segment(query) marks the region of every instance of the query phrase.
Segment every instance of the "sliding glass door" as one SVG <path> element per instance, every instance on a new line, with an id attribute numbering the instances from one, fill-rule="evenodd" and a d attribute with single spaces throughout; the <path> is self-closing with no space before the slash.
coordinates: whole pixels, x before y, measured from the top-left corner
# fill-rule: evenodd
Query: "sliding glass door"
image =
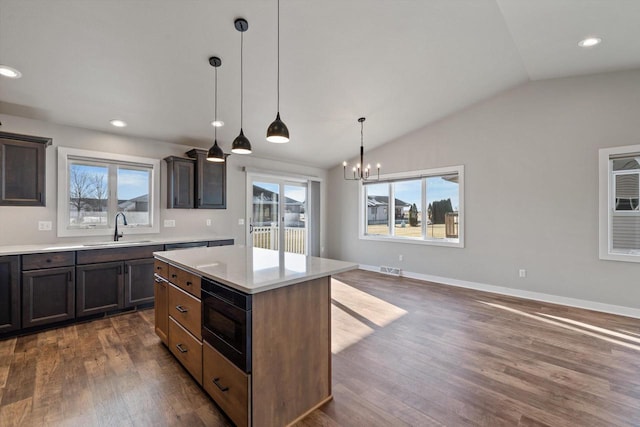
<path id="1" fill-rule="evenodd" d="M 251 180 L 248 211 L 250 212 L 249 223 L 249 236 L 248 243 L 255 247 L 277 250 L 282 249 L 286 252 L 308 255 L 308 218 L 307 214 L 308 196 L 308 182 L 296 182 L 266 177 L 254 176 Z"/>

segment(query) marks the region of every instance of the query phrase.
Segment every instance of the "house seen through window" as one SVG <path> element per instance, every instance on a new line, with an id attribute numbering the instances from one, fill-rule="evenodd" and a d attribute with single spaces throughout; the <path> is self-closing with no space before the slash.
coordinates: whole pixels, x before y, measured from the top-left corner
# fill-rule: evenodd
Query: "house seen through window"
<path id="1" fill-rule="evenodd" d="M 457 167 L 430 171 L 422 171 L 404 174 L 398 177 L 389 178 L 381 182 L 363 183 L 364 224 L 363 238 L 384 238 L 425 242 L 430 243 L 445 243 L 462 246 L 462 234 L 461 220 L 462 212 L 462 167 Z"/>

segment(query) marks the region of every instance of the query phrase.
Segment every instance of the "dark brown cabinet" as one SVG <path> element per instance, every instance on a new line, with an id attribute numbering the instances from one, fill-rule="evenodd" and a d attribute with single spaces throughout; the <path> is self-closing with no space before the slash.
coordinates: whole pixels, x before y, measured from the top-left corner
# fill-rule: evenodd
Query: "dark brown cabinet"
<path id="1" fill-rule="evenodd" d="M 194 208 L 194 194 L 195 160 L 172 156 L 163 159 L 167 162 L 167 208 Z"/>
<path id="2" fill-rule="evenodd" d="M 205 209 L 226 209 L 226 162 L 211 162 L 206 160 L 207 154 L 206 150 L 193 149 L 185 153 L 190 157 L 195 159 L 195 207 Z"/>
<path id="3" fill-rule="evenodd" d="M 0 333 L 16 330 L 20 328 L 20 258 L 17 254 L 12 256 L 4 256 L 0 257 Z"/>
<path id="4" fill-rule="evenodd" d="M 89 264 L 76 267 L 77 276 L 76 297 L 76 313 L 78 317 L 90 315 L 119 309 L 124 307 L 124 266 L 122 262 L 108 262 L 110 263 Z"/>
<path id="5" fill-rule="evenodd" d="M 75 279 L 75 272 L 73 266 L 26 271 L 22 273 L 22 328 L 48 324 L 75 318 Z"/>
<path id="6" fill-rule="evenodd" d="M 154 258 L 128 261 L 125 262 L 125 292 L 124 307 L 131 307 L 146 303 L 154 302 L 154 283 L 153 279 L 154 273 Z"/>
<path id="7" fill-rule="evenodd" d="M 0 205 L 15 206 L 45 206 L 45 175 L 46 167 L 45 149 L 53 141 L 49 138 L 45 138 L 4 132 L 0 132 Z"/>

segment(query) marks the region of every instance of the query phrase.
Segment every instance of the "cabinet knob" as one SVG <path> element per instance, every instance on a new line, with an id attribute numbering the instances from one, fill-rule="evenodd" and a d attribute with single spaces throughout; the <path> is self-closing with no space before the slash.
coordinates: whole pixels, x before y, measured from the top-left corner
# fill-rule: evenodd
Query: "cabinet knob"
<path id="1" fill-rule="evenodd" d="M 188 286 L 192 286 L 192 282 L 191 281 L 187 281 L 186 284 Z"/>
<path id="2" fill-rule="evenodd" d="M 46 263 L 50 263 L 53 261 L 50 259 L 46 259 Z"/>

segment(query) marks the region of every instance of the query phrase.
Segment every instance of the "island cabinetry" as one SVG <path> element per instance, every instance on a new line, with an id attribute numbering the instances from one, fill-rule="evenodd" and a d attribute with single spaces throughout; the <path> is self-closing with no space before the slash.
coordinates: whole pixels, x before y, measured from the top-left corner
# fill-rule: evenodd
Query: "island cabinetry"
<path id="1" fill-rule="evenodd" d="M 169 346 L 170 350 L 178 360 L 194 378 L 202 386 L 202 342 L 194 336 L 175 319 L 169 315 Z"/>
<path id="2" fill-rule="evenodd" d="M 215 349 L 205 341 L 203 344 L 203 387 L 220 407 L 238 427 L 242 427 L 251 425 L 249 399 L 251 392 L 251 377 L 238 368 Z"/>
<path id="3" fill-rule="evenodd" d="M 155 314 L 155 331 L 165 345 L 169 345 L 168 338 L 168 330 L 169 326 L 168 321 L 168 287 L 170 286 L 167 279 L 168 270 L 168 266 L 166 263 L 156 260 L 154 270 L 156 273 L 154 276 Z"/>
<path id="4" fill-rule="evenodd" d="M 32 254 L 22 255 L 22 328 L 48 324 L 67 320 L 75 318 L 75 252 L 59 252 L 57 253 Z"/>
<path id="5" fill-rule="evenodd" d="M 20 256 L 16 255 L 11 256 L 4 256 L 0 257 L 0 333 L 8 332 L 20 329 Z"/>
<path id="6" fill-rule="evenodd" d="M 154 267 L 152 255 L 154 251 L 162 250 L 162 245 L 101 249 L 82 251 L 78 251 L 76 273 L 77 278 L 76 289 L 76 313 L 79 317 L 121 309 L 127 306 L 132 306 L 153 300 L 154 284 L 151 278 Z"/>
<path id="7" fill-rule="evenodd" d="M 179 268 L 169 264 L 169 281 L 183 290 L 191 294 L 200 300 L 201 297 L 201 278 L 191 273 Z"/>

